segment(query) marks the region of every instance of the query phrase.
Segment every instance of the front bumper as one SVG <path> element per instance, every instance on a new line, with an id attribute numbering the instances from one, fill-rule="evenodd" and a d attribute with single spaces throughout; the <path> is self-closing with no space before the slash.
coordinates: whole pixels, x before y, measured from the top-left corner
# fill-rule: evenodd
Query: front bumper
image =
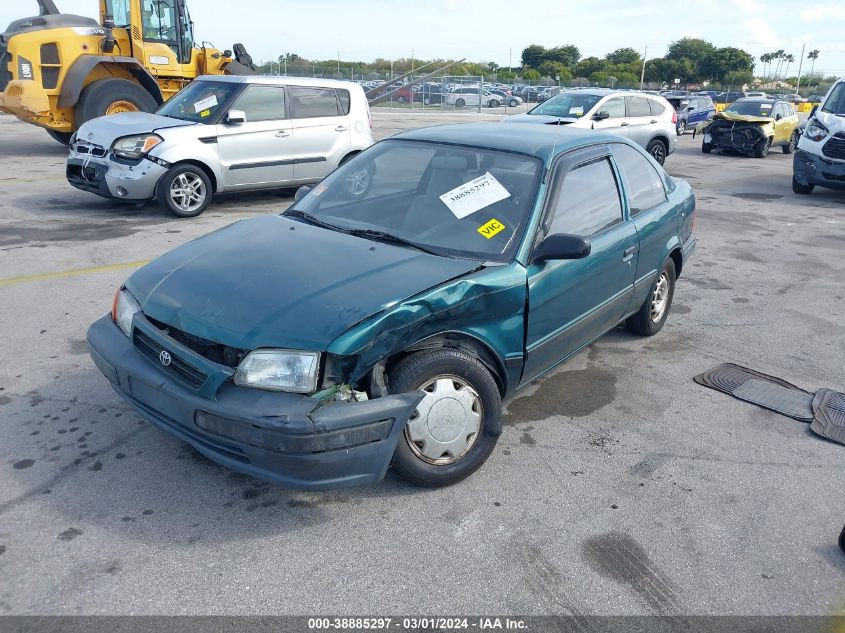
<path id="1" fill-rule="evenodd" d="M 802 185 L 815 185 L 835 189 L 845 189 L 845 162 L 833 161 L 797 148 L 793 157 L 793 173 L 796 180 Z"/>
<path id="2" fill-rule="evenodd" d="M 79 189 L 111 199 L 135 201 L 151 200 L 155 195 L 156 186 L 159 180 L 168 171 L 168 167 L 144 158 L 135 164 L 123 163 L 112 159 L 109 153 L 102 157 L 81 154 L 72 147 L 66 163 L 66 178 L 71 185 Z"/>
<path id="3" fill-rule="evenodd" d="M 87 336 L 92 359 L 117 392 L 154 425 L 188 443 L 212 460 L 231 469 L 294 489 L 321 490 L 377 482 L 384 477 L 408 419 L 424 395 L 416 393 L 395 395 L 357 403 L 334 403 L 321 406 L 313 398 L 291 393 L 273 392 L 236 386 L 229 381 L 223 381 L 210 398 L 184 385 L 140 352 L 106 315 L 91 326 Z M 177 356 L 206 369 L 209 362 L 165 335 L 144 326 L 144 334 L 154 336 L 158 344 L 165 346 Z"/>

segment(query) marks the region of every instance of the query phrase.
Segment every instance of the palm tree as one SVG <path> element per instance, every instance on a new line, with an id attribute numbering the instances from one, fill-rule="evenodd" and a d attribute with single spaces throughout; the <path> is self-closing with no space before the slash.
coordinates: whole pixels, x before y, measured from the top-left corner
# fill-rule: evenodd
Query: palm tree
<path id="1" fill-rule="evenodd" d="M 788 70 L 790 63 L 794 63 L 795 59 L 794 55 L 790 54 L 784 56 L 784 60 L 786 63 L 784 71 L 784 80 L 786 80 L 788 76 Z"/>
<path id="2" fill-rule="evenodd" d="M 814 67 L 815 62 L 818 57 L 820 52 L 817 48 L 808 53 L 807 58 L 812 61 L 810 75 L 811 76 L 813 75 Z"/>

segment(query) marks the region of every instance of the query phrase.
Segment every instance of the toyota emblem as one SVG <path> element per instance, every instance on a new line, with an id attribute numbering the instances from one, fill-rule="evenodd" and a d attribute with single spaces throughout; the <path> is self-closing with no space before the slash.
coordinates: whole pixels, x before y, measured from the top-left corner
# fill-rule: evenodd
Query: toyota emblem
<path id="1" fill-rule="evenodd" d="M 172 361 L 171 356 L 167 350 L 162 350 L 159 355 L 159 359 L 162 365 L 166 367 L 170 365 Z"/>

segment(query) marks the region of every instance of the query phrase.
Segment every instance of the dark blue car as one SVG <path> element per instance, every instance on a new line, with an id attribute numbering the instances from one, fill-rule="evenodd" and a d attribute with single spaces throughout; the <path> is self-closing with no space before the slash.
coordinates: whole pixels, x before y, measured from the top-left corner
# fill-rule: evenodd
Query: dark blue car
<path id="1" fill-rule="evenodd" d="M 681 137 L 688 129 L 693 128 L 698 124 L 712 119 L 716 112 L 715 106 L 711 98 L 706 96 L 667 96 L 666 98 L 675 109 L 678 116 L 676 127 L 677 133 Z"/>

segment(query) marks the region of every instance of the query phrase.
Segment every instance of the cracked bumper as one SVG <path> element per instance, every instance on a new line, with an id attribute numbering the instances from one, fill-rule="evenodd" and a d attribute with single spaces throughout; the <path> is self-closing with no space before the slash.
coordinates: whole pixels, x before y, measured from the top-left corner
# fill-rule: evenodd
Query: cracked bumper
<path id="1" fill-rule="evenodd" d="M 829 160 L 798 148 L 793 155 L 793 173 L 796 180 L 802 185 L 815 185 L 828 188 L 845 190 L 845 162 Z"/>
<path id="2" fill-rule="evenodd" d="M 358 403 L 336 403 L 320 406 L 310 397 L 290 393 L 274 392 L 241 387 L 228 382 L 221 387 L 213 400 L 205 398 L 166 375 L 149 359 L 141 355 L 108 315 L 91 325 L 87 336 L 92 359 L 117 393 L 154 425 L 188 443 L 204 455 L 223 466 L 294 489 L 323 490 L 376 482 L 384 477 L 408 419 L 423 396 L 419 394 L 400 394 Z"/>
<path id="3" fill-rule="evenodd" d="M 160 178 L 168 169 L 148 160 L 142 160 L 136 165 L 126 165 L 104 158 L 97 159 L 78 157 L 72 151 L 66 163 L 66 176 L 69 183 L 76 188 L 111 199 L 135 201 L 151 200 L 155 195 L 155 188 Z"/>

